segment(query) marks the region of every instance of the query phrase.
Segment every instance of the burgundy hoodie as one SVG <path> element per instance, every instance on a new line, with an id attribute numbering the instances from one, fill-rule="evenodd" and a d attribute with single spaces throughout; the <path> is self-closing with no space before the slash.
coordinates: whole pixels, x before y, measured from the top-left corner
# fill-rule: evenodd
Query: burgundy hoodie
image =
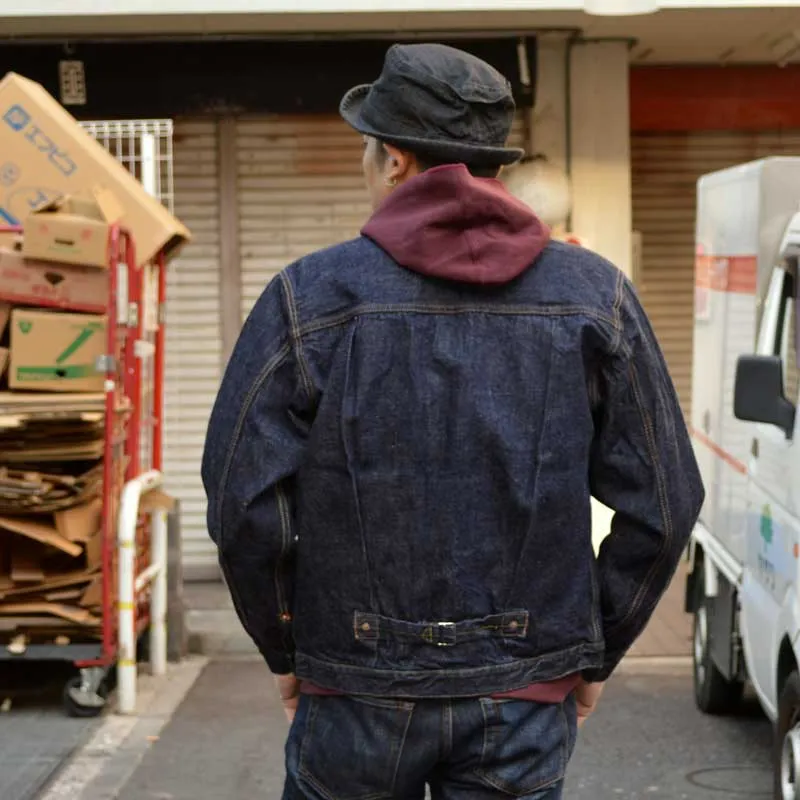
<path id="1" fill-rule="evenodd" d="M 361 232 L 377 244 L 402 266 L 428 276 L 473 284 L 497 285 L 510 282 L 530 267 L 549 241 L 550 231 L 527 206 L 510 195 L 499 180 L 474 178 L 463 165 L 448 165 L 426 171 L 396 188 L 381 205 Z M 573 675 L 554 681 L 531 685 L 521 689 L 492 695 L 496 698 L 520 699 L 542 703 L 561 703 L 577 685 L 580 677 Z M 336 695 L 340 693 L 302 681 L 301 693 L 316 695 Z"/>
<path id="2" fill-rule="evenodd" d="M 530 267 L 550 240 L 550 231 L 522 202 L 510 195 L 499 180 L 474 178 L 464 165 L 447 165 L 429 170 L 401 185 L 390 194 L 363 228 L 362 233 L 381 247 L 400 265 L 425 275 L 467 283 L 490 285 L 508 283 Z"/>

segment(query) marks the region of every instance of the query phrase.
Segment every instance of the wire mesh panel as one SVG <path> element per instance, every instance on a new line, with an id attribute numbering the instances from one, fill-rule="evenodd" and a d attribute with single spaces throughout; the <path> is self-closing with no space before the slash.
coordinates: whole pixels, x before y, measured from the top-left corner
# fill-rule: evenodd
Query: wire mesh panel
<path id="1" fill-rule="evenodd" d="M 83 129 L 99 142 L 139 180 L 150 194 L 157 198 L 172 212 L 174 207 L 173 164 L 173 121 L 166 119 L 151 120 L 118 120 L 81 122 Z"/>
<path id="2" fill-rule="evenodd" d="M 150 194 L 162 202 L 170 211 L 174 211 L 173 160 L 173 121 L 168 119 L 147 120 L 114 120 L 81 122 L 83 129 L 102 145 L 136 177 Z M 155 415 L 163 413 L 154 406 L 156 380 L 154 358 L 156 334 L 160 324 L 159 297 L 159 265 L 145 265 L 140 276 L 142 294 L 140 312 L 144 315 L 141 338 L 137 346 L 141 377 L 139 402 L 143 415 L 139 445 L 140 472 L 152 468 L 158 459 L 154 447 L 154 435 Z"/>

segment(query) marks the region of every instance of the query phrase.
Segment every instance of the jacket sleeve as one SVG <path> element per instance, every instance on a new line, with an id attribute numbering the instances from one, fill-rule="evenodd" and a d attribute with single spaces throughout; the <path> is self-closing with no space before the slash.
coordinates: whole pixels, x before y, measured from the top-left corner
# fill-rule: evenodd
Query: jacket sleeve
<path id="1" fill-rule="evenodd" d="M 602 543 L 597 560 L 606 654 L 602 669 L 584 674 L 591 681 L 606 680 L 643 630 L 675 572 L 699 514 L 704 498 L 703 486 L 680 405 L 665 362 L 649 322 L 628 280 L 620 280 L 617 299 L 618 321 L 614 350 L 602 370 L 600 404 L 596 414 L 596 431 L 590 466 L 590 482 L 593 495 L 615 512 L 609 536 Z"/>
<path id="2" fill-rule="evenodd" d="M 208 500 L 208 531 L 218 548 L 220 563 L 239 618 L 274 673 L 285 674 L 293 671 L 292 625 L 294 532 L 294 478 L 301 465 L 311 422 L 311 389 L 303 357 L 289 276 L 285 272 L 271 282 L 249 316 L 228 365 L 210 420 L 202 463 L 202 477 Z"/>

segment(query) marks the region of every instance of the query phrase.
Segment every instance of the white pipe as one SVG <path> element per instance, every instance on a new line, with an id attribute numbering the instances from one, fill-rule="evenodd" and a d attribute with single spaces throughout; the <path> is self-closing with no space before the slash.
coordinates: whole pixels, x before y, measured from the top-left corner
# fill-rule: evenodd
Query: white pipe
<path id="1" fill-rule="evenodd" d="M 143 133 L 140 135 L 141 157 L 141 173 L 140 180 L 145 190 L 152 196 L 157 198 L 157 176 L 156 143 L 155 136 L 151 133 Z"/>
<path id="2" fill-rule="evenodd" d="M 160 486 L 163 478 L 160 472 L 152 470 L 129 481 L 123 489 L 118 520 L 118 584 L 119 588 L 118 607 L 118 711 L 122 714 L 135 714 L 137 689 L 136 634 L 135 606 L 136 600 L 136 533 L 141 495 Z"/>
<path id="3" fill-rule="evenodd" d="M 134 586 L 136 595 L 140 592 L 151 583 L 152 583 L 161 570 L 161 565 L 159 564 L 151 563 L 151 565 L 138 575 L 135 580 Z"/>
<path id="4" fill-rule="evenodd" d="M 167 512 L 163 509 L 156 509 L 152 514 L 151 537 L 151 564 L 156 570 L 151 592 L 150 605 L 150 650 L 151 670 L 153 675 L 162 675 L 166 673 L 167 665 L 167 554 L 168 550 L 167 533 Z"/>

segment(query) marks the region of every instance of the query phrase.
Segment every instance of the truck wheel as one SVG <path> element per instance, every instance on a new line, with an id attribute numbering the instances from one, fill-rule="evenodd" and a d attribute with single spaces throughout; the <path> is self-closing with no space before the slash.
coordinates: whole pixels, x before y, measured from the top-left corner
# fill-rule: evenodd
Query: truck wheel
<path id="1" fill-rule="evenodd" d="M 709 616 L 707 604 L 707 598 L 703 595 L 696 607 L 694 618 L 693 647 L 694 685 L 696 706 L 705 713 L 712 715 L 721 715 L 733 712 L 739 704 L 743 695 L 744 683 L 738 680 L 728 681 L 714 663 L 711 657 Z"/>
<path id="2" fill-rule="evenodd" d="M 779 699 L 778 718 L 776 732 L 774 765 L 775 787 L 774 797 L 778 800 L 798 800 L 800 789 L 800 676 L 795 670 L 788 678 Z"/>

